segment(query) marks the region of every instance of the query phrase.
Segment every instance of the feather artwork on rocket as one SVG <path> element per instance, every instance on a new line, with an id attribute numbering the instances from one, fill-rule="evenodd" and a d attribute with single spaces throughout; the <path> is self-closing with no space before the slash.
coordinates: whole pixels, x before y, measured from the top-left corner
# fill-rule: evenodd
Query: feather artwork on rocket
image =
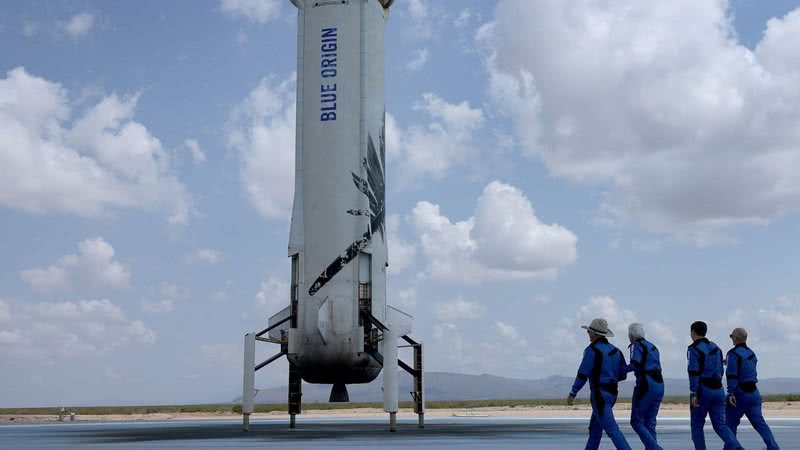
<path id="1" fill-rule="evenodd" d="M 309 295 L 313 296 L 332 279 L 363 250 L 369 246 L 376 231 L 380 233 L 381 239 L 385 241 L 385 119 L 383 120 L 378 149 L 374 144 L 373 138 L 369 134 L 367 155 L 362 162 L 362 172 L 366 173 L 365 177 L 351 171 L 354 186 L 369 199 L 369 211 L 348 209 L 347 213 L 356 216 L 370 216 L 369 227 L 360 238 L 348 246 L 342 254 L 332 261 L 309 288 Z"/>

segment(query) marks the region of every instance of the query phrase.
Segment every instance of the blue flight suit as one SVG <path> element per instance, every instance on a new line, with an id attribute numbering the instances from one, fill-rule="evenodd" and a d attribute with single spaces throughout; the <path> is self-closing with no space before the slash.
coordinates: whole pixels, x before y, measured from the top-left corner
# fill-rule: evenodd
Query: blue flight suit
<path id="1" fill-rule="evenodd" d="M 767 446 L 767 450 L 779 450 L 779 447 L 773 435 L 762 414 L 762 399 L 756 385 L 758 381 L 757 376 L 757 359 L 755 353 L 744 344 L 739 344 L 729 351 L 727 355 L 727 380 L 728 396 L 736 397 L 736 408 L 728 403 L 726 413 L 727 423 L 732 432 L 736 434 L 742 416 L 746 415 L 752 426 L 759 434 Z"/>
<path id="2" fill-rule="evenodd" d="M 701 338 L 695 341 L 688 349 L 687 353 L 691 395 L 699 400 L 699 407 L 690 407 L 691 413 L 691 435 L 696 450 L 706 450 L 705 438 L 703 429 L 705 424 L 706 417 L 710 416 L 713 428 L 716 433 L 724 442 L 724 450 L 737 450 L 742 448 L 735 436 L 727 425 L 725 418 L 725 412 L 727 400 L 722 384 L 723 368 L 723 357 L 722 352 L 717 345 L 705 338 Z"/>
<path id="3" fill-rule="evenodd" d="M 639 436 L 646 450 L 663 450 L 657 441 L 657 434 L 656 429 L 658 412 L 664 396 L 664 382 L 661 370 L 660 356 L 657 347 L 643 338 L 634 342 L 629 346 L 631 363 L 628 370 L 634 372 L 636 379 L 632 402 L 631 419 L 631 424 L 634 430 Z"/>
<path id="4" fill-rule="evenodd" d="M 588 380 L 590 382 L 592 413 L 589 430 L 589 438 L 585 447 L 586 450 L 598 450 L 602 436 L 604 430 L 618 450 L 631 450 L 613 415 L 613 407 L 616 402 L 618 393 L 618 382 L 627 378 L 627 366 L 623 353 L 605 338 L 600 338 L 586 348 L 570 395 L 575 397 Z"/>

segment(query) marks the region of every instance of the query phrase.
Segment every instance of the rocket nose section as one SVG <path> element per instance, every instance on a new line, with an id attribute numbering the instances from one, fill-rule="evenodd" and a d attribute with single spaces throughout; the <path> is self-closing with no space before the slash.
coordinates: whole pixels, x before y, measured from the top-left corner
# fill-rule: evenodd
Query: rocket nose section
<path id="1" fill-rule="evenodd" d="M 329 400 L 329 402 L 333 403 L 342 402 L 349 402 L 349 395 L 345 384 L 341 383 L 333 384 Z"/>

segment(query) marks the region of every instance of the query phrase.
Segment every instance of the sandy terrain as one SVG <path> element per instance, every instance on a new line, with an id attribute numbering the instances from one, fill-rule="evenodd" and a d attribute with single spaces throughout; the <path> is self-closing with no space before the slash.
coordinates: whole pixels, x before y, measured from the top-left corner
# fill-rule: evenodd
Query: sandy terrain
<path id="1" fill-rule="evenodd" d="M 563 418 L 567 417 L 588 418 L 590 414 L 590 407 L 585 405 L 571 407 L 565 406 L 510 407 L 475 408 L 467 409 L 430 409 L 426 411 L 426 417 L 475 416 L 538 418 Z M 77 422 L 167 421 L 186 420 L 207 420 L 238 419 L 239 415 L 231 413 L 178 413 L 174 414 L 162 413 L 138 414 L 84 415 L 75 417 Z M 379 409 L 340 409 L 336 410 L 308 410 L 301 415 L 305 418 L 347 418 L 384 417 L 385 413 Z M 800 418 L 800 403 L 778 402 L 771 402 L 763 404 L 764 413 L 767 418 Z M 0 424 L 27 423 L 49 423 L 57 421 L 57 415 L 36 415 L 18 416 L 0 415 Z M 672 417 L 683 418 L 688 417 L 688 405 L 671 404 L 662 406 L 660 417 Z M 614 410 L 619 417 L 627 417 L 630 413 L 630 404 L 621 404 Z M 254 414 L 253 419 L 288 417 L 282 412 Z M 408 418 L 415 417 L 412 410 L 401 410 L 398 416 Z M 69 417 L 65 417 L 65 421 L 69 422 Z"/>

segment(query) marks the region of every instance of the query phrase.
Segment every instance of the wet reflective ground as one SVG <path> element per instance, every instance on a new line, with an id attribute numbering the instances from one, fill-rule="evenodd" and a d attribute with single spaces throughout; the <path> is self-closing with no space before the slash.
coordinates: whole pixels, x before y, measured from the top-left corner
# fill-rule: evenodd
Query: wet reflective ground
<path id="1" fill-rule="evenodd" d="M 588 424 L 586 420 L 561 419 L 465 418 L 430 418 L 424 430 L 417 429 L 415 420 L 400 421 L 398 433 L 387 433 L 385 420 L 367 419 L 352 420 L 322 419 L 298 420 L 298 430 L 288 430 L 286 420 L 255 421 L 249 434 L 240 431 L 240 423 L 232 421 L 148 423 L 81 423 L 50 425 L 0 425 L 0 449 L 51 449 L 70 450 L 75 449 L 108 450 L 155 449 L 238 449 L 244 448 L 287 449 L 378 448 L 382 450 L 407 449 L 411 446 L 423 449 L 453 448 L 458 449 L 521 449 L 578 450 L 584 447 Z M 691 448 L 688 420 L 666 420 L 659 423 L 661 445 L 668 450 L 683 450 Z M 783 450 L 800 449 L 800 420 L 771 420 L 770 424 Z M 763 445 L 757 435 L 748 427 L 740 429 L 740 439 L 746 449 L 762 449 Z M 628 426 L 623 428 L 633 449 L 642 449 L 641 444 Z M 707 436 L 709 448 L 722 447 L 708 424 Z M 610 442 L 604 442 L 600 449 L 612 449 Z"/>

